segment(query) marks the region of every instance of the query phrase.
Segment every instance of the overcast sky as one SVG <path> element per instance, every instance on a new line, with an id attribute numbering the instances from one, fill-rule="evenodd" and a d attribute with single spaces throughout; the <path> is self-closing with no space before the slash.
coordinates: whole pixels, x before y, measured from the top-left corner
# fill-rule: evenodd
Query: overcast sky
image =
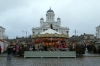
<path id="1" fill-rule="evenodd" d="M 77 31 L 77 35 L 79 35 L 85 33 L 90 34 L 94 34 L 95 36 L 96 31 L 95 27 L 99 26 L 100 24 L 100 0 L 0 0 L 0 26 L 4 26 L 2 27 L 6 28 L 5 33 L 9 38 L 15 38 L 17 36 L 22 37 L 22 30 L 26 31 L 27 30 L 29 32 L 28 35 L 32 34 L 32 30 L 31 32 L 32 27 L 39 27 L 40 25 L 40 18 L 43 17 L 45 21 L 46 19 L 46 13 L 48 9 L 49 11 L 49 9 L 51 5 L 51 9 L 54 11 L 55 15 L 55 19 L 56 21 L 59 16 L 61 19 L 61 26 L 64 27 L 69 27 L 70 31 L 69 30 L 69 35 L 71 36 L 76 33 L 72 33 L 76 30 Z M 25 32 L 23 35 L 26 36 Z"/>

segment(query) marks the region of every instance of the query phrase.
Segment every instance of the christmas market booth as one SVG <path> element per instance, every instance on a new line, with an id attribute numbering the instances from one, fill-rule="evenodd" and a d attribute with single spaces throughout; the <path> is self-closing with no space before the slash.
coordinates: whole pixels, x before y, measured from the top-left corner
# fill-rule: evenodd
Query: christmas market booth
<path id="1" fill-rule="evenodd" d="M 56 31 L 52 29 L 49 29 L 39 34 L 35 35 L 32 36 L 32 40 L 35 45 L 46 45 L 48 49 L 49 48 L 55 48 L 59 49 L 66 48 L 67 47 L 68 39 L 68 35 L 63 34 Z"/>

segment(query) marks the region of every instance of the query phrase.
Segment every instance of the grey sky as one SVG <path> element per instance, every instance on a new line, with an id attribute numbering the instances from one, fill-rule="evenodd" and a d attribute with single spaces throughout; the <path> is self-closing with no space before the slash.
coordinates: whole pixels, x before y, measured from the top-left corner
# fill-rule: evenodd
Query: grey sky
<path id="1" fill-rule="evenodd" d="M 55 19 L 56 21 L 57 17 L 60 17 L 61 19 L 61 23 L 62 27 L 69 27 L 70 30 L 69 35 L 71 36 L 75 33 L 73 33 L 75 29 L 78 31 L 78 35 L 85 33 L 90 34 L 95 34 L 96 32 L 95 27 L 99 26 L 100 24 L 100 0 L 0 0 L 0 26 L 4 26 L 2 27 L 6 28 L 5 34 L 10 38 L 15 38 L 17 36 L 21 37 L 22 36 L 22 30 L 26 31 L 24 30 L 28 29 L 26 30 L 29 31 L 28 35 L 32 34 L 32 30 L 31 32 L 32 27 L 39 27 L 40 25 L 40 18 L 43 17 L 45 21 L 46 17 L 46 13 L 47 11 L 50 7 L 51 5 L 51 9 L 54 11 L 55 15 Z M 23 35 L 26 36 L 25 32 L 24 34 Z"/>

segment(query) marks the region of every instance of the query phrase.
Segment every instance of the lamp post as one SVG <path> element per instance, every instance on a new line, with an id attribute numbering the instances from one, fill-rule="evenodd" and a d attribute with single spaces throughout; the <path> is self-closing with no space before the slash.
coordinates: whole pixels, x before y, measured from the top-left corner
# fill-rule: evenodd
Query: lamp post
<path id="1" fill-rule="evenodd" d="M 75 37 L 74 38 L 75 42 L 78 42 L 78 40 L 76 36 L 76 34 L 79 32 L 75 30 L 74 29 Z"/>
<path id="2" fill-rule="evenodd" d="M 65 39 L 66 45 L 67 47 L 68 43 L 68 39 L 66 39 Z M 66 31 L 67 35 L 67 38 L 69 37 L 68 32 L 70 31 Z"/>
<path id="3" fill-rule="evenodd" d="M 27 39 L 27 34 L 30 33 L 26 30 L 27 31 L 22 30 L 22 37 L 24 32 L 25 34 L 26 32 L 26 37 Z"/>
<path id="4" fill-rule="evenodd" d="M 24 31 L 22 29 L 22 38 L 23 36 Z"/>
<path id="5" fill-rule="evenodd" d="M 34 44 L 35 42 L 35 38 L 33 37 L 35 33 L 33 30 L 33 36 L 32 34 L 33 42 Z"/>
<path id="6" fill-rule="evenodd" d="M 79 32 L 75 30 L 74 30 L 75 36 L 77 35 L 75 34 Z"/>

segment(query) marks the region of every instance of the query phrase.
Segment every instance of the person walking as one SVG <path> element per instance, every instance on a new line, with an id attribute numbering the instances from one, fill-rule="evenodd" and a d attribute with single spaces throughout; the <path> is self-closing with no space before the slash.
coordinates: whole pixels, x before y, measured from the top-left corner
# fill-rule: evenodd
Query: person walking
<path id="1" fill-rule="evenodd" d="M 35 51 L 35 45 L 33 45 L 33 49 L 31 50 Z"/>
<path id="2" fill-rule="evenodd" d="M 1 55 L 2 48 L 0 44 L 0 53 Z"/>
<path id="3" fill-rule="evenodd" d="M 7 48 L 7 60 L 11 60 L 11 58 L 13 51 L 13 47 L 12 42 Z"/>
<path id="4" fill-rule="evenodd" d="M 47 47 L 48 46 L 44 45 L 44 50 L 47 51 Z"/>

